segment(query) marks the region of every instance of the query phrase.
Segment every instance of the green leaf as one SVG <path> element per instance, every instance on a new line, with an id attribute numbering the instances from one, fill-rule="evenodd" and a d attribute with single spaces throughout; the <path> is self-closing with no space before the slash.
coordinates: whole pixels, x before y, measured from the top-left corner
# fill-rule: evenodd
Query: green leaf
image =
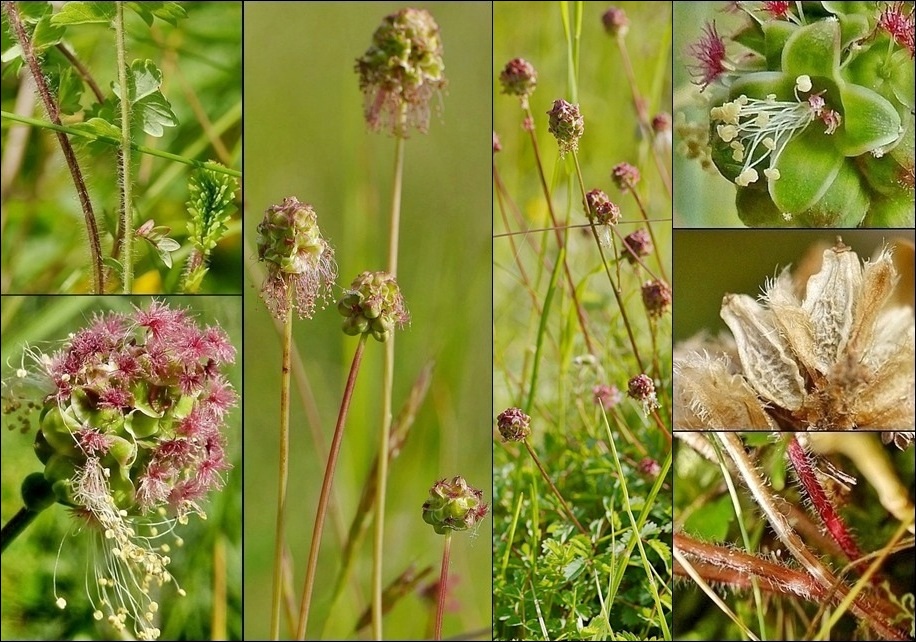
<path id="1" fill-rule="evenodd" d="M 585 560 L 581 558 L 576 558 L 564 567 L 562 572 L 564 580 L 571 581 L 577 578 L 585 568 L 586 564 Z"/>
<path id="2" fill-rule="evenodd" d="M 151 60 L 134 60 L 131 65 L 129 72 L 129 88 L 127 94 L 133 109 L 133 118 L 135 122 L 139 123 L 143 131 L 152 136 L 159 137 L 163 135 L 165 127 L 173 127 L 179 124 L 178 118 L 172 111 L 169 103 L 159 90 L 162 79 L 162 73 Z M 115 94 L 119 99 L 123 96 L 118 83 L 113 83 L 112 87 Z"/>
<path id="3" fill-rule="evenodd" d="M 19 9 L 22 20 L 30 24 L 35 24 L 43 18 L 52 14 L 52 8 L 50 2 L 44 1 L 35 1 L 33 2 L 20 2 L 17 6 Z"/>
<path id="4" fill-rule="evenodd" d="M 152 61 L 148 60 L 135 60 L 131 63 L 130 72 L 130 79 L 131 89 L 129 98 L 132 105 L 140 100 L 157 92 L 161 86 L 162 78 L 162 73 Z"/>
<path id="5" fill-rule="evenodd" d="M 58 80 L 58 96 L 57 100 L 60 111 L 64 114 L 74 114 L 80 111 L 82 107 L 80 102 L 82 97 L 84 86 L 82 80 L 69 66 L 62 71 Z"/>
<path id="6" fill-rule="evenodd" d="M 172 112 L 170 104 L 161 93 L 158 92 L 139 101 L 135 106 L 135 119 L 140 122 L 143 131 L 152 136 L 159 137 L 163 135 L 165 127 L 173 127 L 179 124 L 177 116 Z"/>
<path id="7" fill-rule="evenodd" d="M 100 137 L 112 139 L 116 141 L 120 141 L 121 130 L 115 125 L 101 118 L 96 117 L 88 120 L 82 123 L 78 123 L 71 125 L 72 128 L 86 131 L 94 134 Z"/>
<path id="8" fill-rule="evenodd" d="M 781 175 L 778 180 L 769 180 L 768 187 L 772 200 L 781 213 L 787 213 L 796 216 L 809 208 L 819 200 L 833 182 L 843 163 L 844 159 L 834 145 L 833 136 L 825 135 L 821 122 L 815 121 L 798 136 L 788 143 L 774 165 Z"/>
<path id="9" fill-rule="evenodd" d="M 730 526 L 736 517 L 730 496 L 724 495 L 717 499 L 704 505 L 689 516 L 684 525 L 686 531 L 705 541 L 718 542 L 724 541 Z"/>
<path id="10" fill-rule="evenodd" d="M 839 88 L 843 107 L 843 121 L 836 134 L 836 146 L 845 156 L 857 156 L 896 141 L 902 133 L 900 116 L 892 104 L 876 92 L 861 86 L 847 83 Z"/>
<path id="11" fill-rule="evenodd" d="M 198 169 L 192 173 L 189 182 L 189 199 L 187 207 L 189 213 L 188 230 L 192 241 L 205 256 L 210 253 L 228 229 L 227 225 L 234 208 L 233 204 L 239 183 L 232 177 L 207 169 Z"/>
<path id="12" fill-rule="evenodd" d="M 155 16 L 173 25 L 177 25 L 178 20 L 186 18 L 187 14 L 183 7 L 177 2 L 145 2 L 127 2 L 126 6 L 135 12 L 145 21 L 148 26 L 151 26 Z"/>
<path id="13" fill-rule="evenodd" d="M 84 24 L 109 24 L 115 17 L 116 11 L 115 2 L 89 2 L 73 1 L 64 3 L 62 10 L 51 18 L 52 24 L 59 25 Z"/>
<path id="14" fill-rule="evenodd" d="M 664 563 L 667 570 L 670 572 L 670 564 L 672 556 L 670 547 L 663 541 L 656 539 L 652 539 L 647 542 L 647 545 L 657 553 Z"/>
<path id="15" fill-rule="evenodd" d="M 21 48 L 18 43 L 12 46 L 3 52 L 0 56 L 0 62 L 6 63 L 21 57 L 22 53 Z"/>
<path id="16" fill-rule="evenodd" d="M 810 76 L 822 76 L 833 78 L 839 66 L 840 58 L 840 27 L 838 22 L 833 20 L 823 20 L 801 28 L 789 37 L 782 53 L 782 71 L 793 78 L 806 74 Z"/>
<path id="17" fill-rule="evenodd" d="M 66 30 L 64 26 L 57 25 L 52 22 L 50 14 L 41 18 L 37 23 L 32 35 L 32 44 L 36 51 L 40 52 L 51 46 L 58 44 L 63 37 Z"/>

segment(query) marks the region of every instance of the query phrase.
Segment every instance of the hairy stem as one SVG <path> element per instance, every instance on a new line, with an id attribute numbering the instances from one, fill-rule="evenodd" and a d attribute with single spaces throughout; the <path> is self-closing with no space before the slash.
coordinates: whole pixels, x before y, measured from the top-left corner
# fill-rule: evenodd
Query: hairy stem
<path id="1" fill-rule="evenodd" d="M 0 531 L 0 553 L 6 549 L 28 526 L 41 512 L 23 507 L 4 525 Z"/>
<path id="2" fill-rule="evenodd" d="M 445 539 L 439 583 L 437 589 L 438 594 L 434 636 L 434 640 L 442 640 L 442 626 L 446 600 L 448 577 L 448 573 L 452 535 L 452 530 L 446 530 Z"/>
<path id="3" fill-rule="evenodd" d="M 120 89 L 120 110 L 121 140 L 119 162 L 119 170 L 121 194 L 121 206 L 119 230 L 122 234 L 121 246 L 123 250 L 122 271 L 122 292 L 129 295 L 132 291 L 133 275 L 133 236 L 131 147 L 131 94 L 128 76 L 129 72 L 126 56 L 124 15 L 124 1 L 115 2 L 116 12 L 114 23 L 115 29 L 119 85 Z"/>
<path id="4" fill-rule="evenodd" d="M 83 213 L 88 236 L 93 278 L 92 292 L 99 294 L 104 292 L 104 274 L 100 238 L 96 220 L 87 188 L 73 149 L 66 135 L 62 131 L 57 131 L 57 137 L 77 193 Z M 57 126 L 61 125 L 59 109 L 55 101 L 42 71 L 30 39 L 21 20 L 18 9 L 13 1 L 5 1 L 2 6 L 8 17 L 11 29 L 22 51 L 22 56 L 32 75 L 39 95 L 52 124 Z M 15 120 L 24 121 L 23 117 Z"/>
<path id="5" fill-rule="evenodd" d="M 312 597 L 315 581 L 320 544 L 332 486 L 347 416 L 368 335 L 362 333 L 356 348 L 345 387 L 330 449 L 317 509 L 310 548 L 304 587 L 300 605 L 296 639 L 305 640 Z"/>
<path id="6" fill-rule="evenodd" d="M 278 494 L 272 586 L 272 601 L 270 634 L 272 640 L 279 640 L 280 613 L 281 609 L 282 571 L 285 542 L 286 503 L 288 481 L 289 459 L 290 388 L 293 312 L 289 303 L 286 307 L 286 314 L 283 322 L 280 401 L 280 423 L 278 469 Z M 292 288 L 287 288 L 287 298 L 292 297 Z"/>

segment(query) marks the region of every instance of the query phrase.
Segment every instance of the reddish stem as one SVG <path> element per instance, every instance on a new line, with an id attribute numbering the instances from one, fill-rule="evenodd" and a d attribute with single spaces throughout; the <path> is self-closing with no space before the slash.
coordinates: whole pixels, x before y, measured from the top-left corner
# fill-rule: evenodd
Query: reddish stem
<path id="1" fill-rule="evenodd" d="M 446 600 L 450 554 L 450 550 L 452 531 L 446 532 L 439 583 L 438 584 L 438 596 L 435 626 L 434 640 L 442 640 L 442 626 Z"/>

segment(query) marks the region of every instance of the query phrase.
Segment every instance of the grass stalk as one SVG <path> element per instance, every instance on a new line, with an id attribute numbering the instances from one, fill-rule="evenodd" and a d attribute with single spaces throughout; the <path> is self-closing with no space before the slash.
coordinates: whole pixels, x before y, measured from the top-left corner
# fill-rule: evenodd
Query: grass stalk
<path id="1" fill-rule="evenodd" d="M 451 543 L 452 539 L 452 531 L 446 529 L 439 583 L 437 589 L 438 594 L 434 636 L 435 641 L 442 640 L 442 626 L 446 600 Z"/>
<path id="2" fill-rule="evenodd" d="M 578 520 L 569 505 L 551 479 L 539 458 L 527 440 L 523 441 L 529 454 L 540 472 L 542 477 L 548 485 L 553 493 L 557 498 L 564 510 L 580 532 L 588 538 L 589 533 Z"/>
<path id="3" fill-rule="evenodd" d="M 362 358 L 368 334 L 362 334 L 356 347 L 342 399 L 328 458 L 317 509 L 311 543 L 304 587 L 300 605 L 296 636 L 296 640 L 305 640 L 317 568 L 319 549 L 335 471 L 343 435 L 343 431 Z"/>
<path id="4" fill-rule="evenodd" d="M 133 279 L 133 224 L 131 146 L 131 95 L 128 64 L 126 58 L 124 12 L 124 1 L 115 2 L 116 12 L 114 21 L 119 85 L 120 89 L 120 117 L 121 135 L 119 161 L 119 169 L 121 196 L 121 207 L 119 229 L 123 235 L 121 245 L 123 249 L 122 270 L 122 293 L 131 294 Z"/>

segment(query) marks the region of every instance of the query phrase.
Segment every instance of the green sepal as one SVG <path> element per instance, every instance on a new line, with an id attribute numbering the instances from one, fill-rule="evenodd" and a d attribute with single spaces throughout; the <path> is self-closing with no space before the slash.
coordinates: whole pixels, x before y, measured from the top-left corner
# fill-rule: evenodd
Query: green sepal
<path id="1" fill-rule="evenodd" d="M 764 50 L 768 66 L 772 71 L 780 68 L 782 57 L 782 53 L 786 43 L 790 36 L 796 32 L 798 28 L 795 24 L 785 21 L 768 21 L 763 26 L 763 31 L 765 38 L 765 48 Z"/>
<path id="2" fill-rule="evenodd" d="M 817 203 L 795 217 L 795 224 L 801 227 L 822 228 L 853 228 L 861 223 L 868 209 L 870 200 L 859 175 L 852 162 L 844 162 L 835 179 Z"/>
<path id="3" fill-rule="evenodd" d="M 820 121 L 816 121 L 788 143 L 774 165 L 781 175 L 778 180 L 769 182 L 769 191 L 774 204 L 781 213 L 789 213 L 795 216 L 811 207 L 821 198 L 837 176 L 844 161 L 843 156 L 836 151 L 832 137 L 824 134 Z"/>
<path id="4" fill-rule="evenodd" d="M 77 457 L 82 455 L 73 435 L 81 427 L 78 421 L 70 414 L 70 410 L 62 411 L 58 406 L 51 406 L 42 416 L 40 422 L 41 430 L 46 441 L 55 453 L 73 457 Z"/>
<path id="5" fill-rule="evenodd" d="M 873 198 L 863 223 L 863 227 L 888 228 L 913 228 L 916 224 L 916 212 L 914 208 L 913 191 L 906 195 L 901 195 L 896 198 L 883 196 L 878 196 Z"/>
<path id="6" fill-rule="evenodd" d="M 800 28 L 788 38 L 782 52 L 782 71 L 794 79 L 801 75 L 834 77 L 840 62 L 840 27 L 837 21 L 823 20 Z"/>
<path id="7" fill-rule="evenodd" d="M 768 191 L 747 187 L 738 187 L 736 193 L 736 207 L 739 218 L 747 227 L 794 227 L 794 223 L 790 220 L 785 219 L 770 197 Z"/>
<path id="8" fill-rule="evenodd" d="M 857 156 L 895 142 L 902 134 L 900 116 L 892 104 L 876 92 L 859 85 L 847 83 L 840 86 L 840 91 L 843 108 L 843 121 L 835 134 L 837 148 L 846 156 Z"/>

